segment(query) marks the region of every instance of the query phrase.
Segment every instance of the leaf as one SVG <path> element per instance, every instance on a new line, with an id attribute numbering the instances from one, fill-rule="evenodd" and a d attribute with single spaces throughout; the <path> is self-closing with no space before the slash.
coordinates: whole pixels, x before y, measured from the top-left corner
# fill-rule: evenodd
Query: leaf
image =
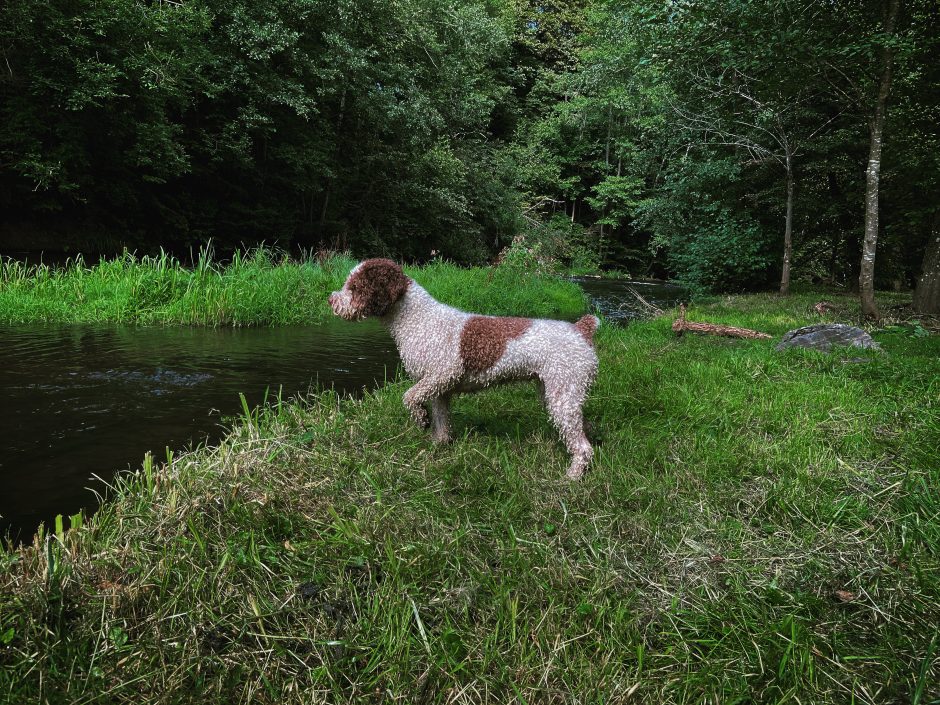
<path id="1" fill-rule="evenodd" d="M 839 589 L 841 590 L 835 590 L 833 593 L 836 599 L 843 603 L 851 602 L 857 599 L 857 595 L 850 591 Z"/>
<path id="2" fill-rule="evenodd" d="M 120 626 L 115 626 L 110 631 L 109 635 L 111 640 L 115 647 L 119 649 L 127 643 L 129 637 L 125 631 Z"/>

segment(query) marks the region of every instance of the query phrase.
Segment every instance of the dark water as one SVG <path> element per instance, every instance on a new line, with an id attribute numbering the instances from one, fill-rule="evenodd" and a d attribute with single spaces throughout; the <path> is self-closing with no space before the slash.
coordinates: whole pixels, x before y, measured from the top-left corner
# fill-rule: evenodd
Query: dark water
<path id="1" fill-rule="evenodd" d="M 353 324 L 338 320 L 311 327 L 227 329 L 74 325 L 0 327 L 0 535 L 9 532 L 27 540 L 40 521 L 94 507 L 97 499 L 88 488 L 105 489 L 92 475 L 109 480 L 117 470 L 139 467 L 145 451 L 152 450 L 159 461 L 167 448 L 180 449 L 193 442 L 216 441 L 222 433 L 221 418 L 241 413 L 240 392 L 253 407 L 282 389 L 285 398 L 317 386 L 355 393 L 393 376 L 399 363 L 392 339 L 377 322 Z"/>
<path id="2" fill-rule="evenodd" d="M 217 441 L 223 432 L 222 419 L 241 413 L 240 392 L 252 407 L 281 391 L 285 398 L 320 387 L 353 394 L 393 376 L 400 362 L 390 336 L 377 322 L 349 323 L 335 319 L 316 326 L 233 329 L 73 325 L 55 326 L 0 326 L 0 533 L 28 540 L 39 522 L 97 506 L 94 492 L 106 489 L 94 475 L 109 481 L 118 470 L 138 467 L 148 449 L 160 460 L 168 447 L 177 451 L 193 443 Z M 610 318 L 625 320 L 643 316 L 643 308 L 629 289 L 633 288 L 654 305 L 672 306 L 685 292 L 664 282 L 580 279 L 595 308 Z"/>
<path id="3" fill-rule="evenodd" d="M 605 279 L 586 277 L 576 277 L 572 280 L 580 284 L 591 300 L 592 307 L 610 320 L 625 322 L 635 319 L 649 317 L 649 308 L 642 303 L 637 294 L 649 304 L 662 308 L 670 308 L 687 299 L 687 291 L 683 288 L 667 282 L 655 280 L 637 280 Z"/>

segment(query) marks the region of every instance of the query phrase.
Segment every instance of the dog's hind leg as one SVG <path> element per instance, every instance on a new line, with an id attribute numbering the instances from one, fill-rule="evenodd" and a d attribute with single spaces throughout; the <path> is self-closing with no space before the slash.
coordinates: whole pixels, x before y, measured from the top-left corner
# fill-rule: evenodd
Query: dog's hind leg
<path id="1" fill-rule="evenodd" d="M 567 471 L 567 478 L 574 480 L 580 479 L 593 458 L 593 449 L 584 432 L 583 407 L 590 382 L 586 380 L 572 379 L 559 379 L 547 378 L 545 382 L 545 401 L 548 412 L 564 443 L 571 457 L 571 463 Z"/>

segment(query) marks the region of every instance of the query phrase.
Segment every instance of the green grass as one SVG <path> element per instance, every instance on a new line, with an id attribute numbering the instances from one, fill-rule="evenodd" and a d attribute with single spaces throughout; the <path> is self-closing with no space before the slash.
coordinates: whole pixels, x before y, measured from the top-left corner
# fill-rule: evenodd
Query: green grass
<path id="1" fill-rule="evenodd" d="M 116 497 L 76 530 L 38 538 L 32 547 L 0 555 L 0 701 L 12 703 L 273 703 L 350 702 L 452 703 L 931 703 L 940 700 L 940 339 L 897 328 L 875 333 L 886 352 L 773 352 L 772 342 L 673 336 L 668 318 L 598 332 L 601 373 L 586 410 L 600 441 L 593 469 L 578 485 L 564 481 L 567 459 L 532 389 L 518 385 L 460 398 L 455 402 L 456 443 L 439 448 L 409 422 L 401 401 L 405 380 L 354 401 L 327 393 L 246 413 L 219 447 L 191 452 L 118 479 Z M 689 309 L 689 319 L 734 323 L 774 333 L 815 320 L 809 292 L 784 301 L 768 296 L 719 298 Z"/>
<path id="2" fill-rule="evenodd" d="M 273 251 L 260 249 L 237 255 L 224 267 L 203 253 L 190 269 L 169 255 L 136 258 L 132 253 L 90 267 L 79 257 L 62 267 L 28 266 L 11 259 L 0 261 L 0 323 L 54 322 L 59 323 L 87 323 L 110 322 L 145 324 L 245 325 L 272 325 L 312 323 L 331 316 L 326 299 L 330 292 L 340 287 L 356 260 L 339 254 L 323 260 L 293 261 Z M 530 315 L 569 318 L 584 310 L 585 297 L 577 285 L 553 278 L 482 269 L 466 270 L 437 261 L 423 267 L 406 267 L 406 271 L 435 295 L 456 306 L 492 314 L 526 313 Z"/>

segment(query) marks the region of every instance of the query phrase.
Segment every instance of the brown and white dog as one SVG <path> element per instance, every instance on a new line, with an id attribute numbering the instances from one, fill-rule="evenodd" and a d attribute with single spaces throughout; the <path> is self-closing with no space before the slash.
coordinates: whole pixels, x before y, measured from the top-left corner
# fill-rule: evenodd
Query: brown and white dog
<path id="1" fill-rule="evenodd" d="M 425 403 L 430 403 L 434 441 L 450 441 L 449 401 L 454 394 L 478 390 L 499 383 L 523 380 L 537 380 L 546 407 L 572 458 L 567 477 L 579 480 L 591 460 L 594 451 L 584 432 L 583 405 L 598 370 L 598 359 L 593 346 L 593 337 L 600 320 L 588 314 L 574 324 L 555 320 L 484 316 L 467 313 L 440 303 L 389 259 L 368 259 L 353 269 L 341 290 L 330 294 L 328 301 L 334 313 L 349 321 L 377 316 L 393 335 L 406 371 L 417 383 L 404 394 L 404 403 L 418 423 L 426 428 L 429 424 Z"/>

